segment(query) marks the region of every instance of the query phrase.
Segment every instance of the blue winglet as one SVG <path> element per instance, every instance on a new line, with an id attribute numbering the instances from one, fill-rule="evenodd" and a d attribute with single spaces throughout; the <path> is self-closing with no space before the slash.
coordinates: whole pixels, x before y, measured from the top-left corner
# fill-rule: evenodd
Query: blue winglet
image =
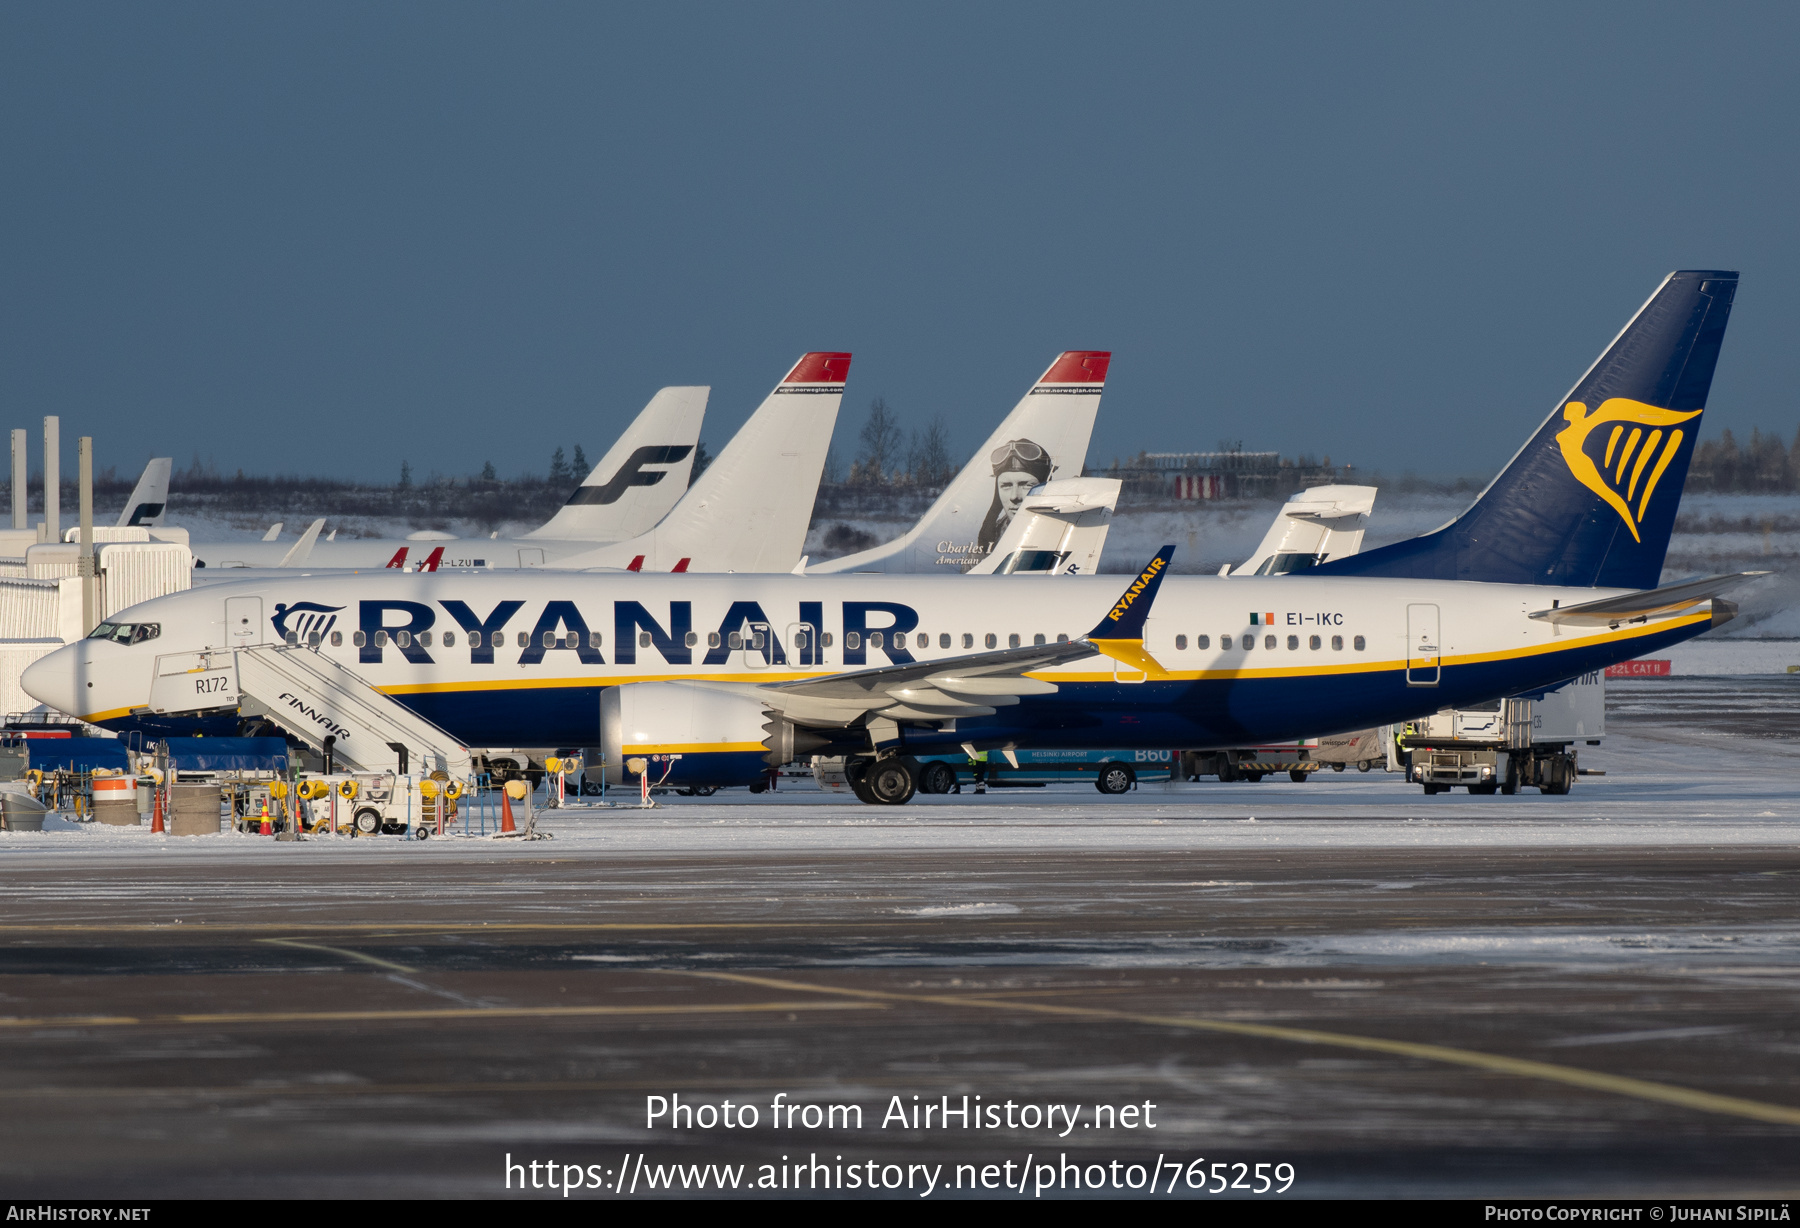
<path id="1" fill-rule="evenodd" d="M 1172 559 L 1176 546 L 1170 543 L 1163 547 L 1125 590 L 1116 603 L 1085 638 L 1095 641 L 1142 640 L 1144 624 L 1157 591 Z"/>

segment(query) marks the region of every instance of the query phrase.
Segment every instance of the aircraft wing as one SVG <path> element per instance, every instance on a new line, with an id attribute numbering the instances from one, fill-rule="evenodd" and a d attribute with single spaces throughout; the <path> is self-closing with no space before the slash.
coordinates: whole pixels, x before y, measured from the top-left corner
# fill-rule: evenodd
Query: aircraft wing
<path id="1" fill-rule="evenodd" d="M 1161 666 L 1142 649 L 1142 631 L 1147 614 L 1175 548 L 1167 545 L 1133 581 L 1093 631 L 1076 640 L 975 653 L 944 659 L 869 669 L 759 687 L 755 692 L 772 709 L 796 724 L 844 726 L 863 718 L 924 721 L 993 715 L 999 707 L 1016 705 L 1023 696 L 1054 694 L 1058 689 L 1055 683 L 1026 676 L 1031 672 L 1103 654 L 1149 672 L 1162 673 Z"/>
<path id="2" fill-rule="evenodd" d="M 963 655 L 957 657 L 845 673 L 758 688 L 756 693 L 768 706 L 797 723 L 843 725 L 867 715 L 899 720 L 937 720 L 994 714 L 998 707 L 1016 705 L 1023 696 L 1054 694 L 1058 689 L 1055 684 L 1025 676 L 1030 672 L 1098 655 L 1100 650 L 1085 639 Z"/>

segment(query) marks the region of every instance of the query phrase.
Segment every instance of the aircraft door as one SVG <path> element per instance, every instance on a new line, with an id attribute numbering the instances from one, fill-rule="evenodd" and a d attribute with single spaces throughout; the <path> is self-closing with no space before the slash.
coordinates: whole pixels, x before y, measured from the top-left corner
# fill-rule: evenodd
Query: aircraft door
<path id="1" fill-rule="evenodd" d="M 777 646 L 773 641 L 773 632 L 769 624 L 760 622 L 750 622 L 745 624 L 742 634 L 742 664 L 747 668 L 759 670 L 769 668 Z"/>
<path id="2" fill-rule="evenodd" d="M 541 548 L 520 548 L 518 552 L 519 564 L 520 568 L 529 567 L 542 567 L 545 563 L 545 551 Z"/>
<path id="3" fill-rule="evenodd" d="M 818 630 L 810 624 L 796 623 L 787 625 L 787 642 L 790 664 L 805 666 L 823 664 L 823 655 L 817 639 Z"/>
<path id="4" fill-rule="evenodd" d="M 1409 686 L 1435 686 L 1439 684 L 1441 670 L 1440 629 L 1440 614 L 1438 605 L 1420 603 L 1407 605 L 1408 636 L 1406 668 L 1406 681 Z"/>
<path id="5" fill-rule="evenodd" d="M 261 597 L 232 597 L 225 600 L 225 619 L 227 627 L 227 643 L 232 648 L 243 648 L 264 642 L 268 637 L 263 630 L 262 601 Z"/>

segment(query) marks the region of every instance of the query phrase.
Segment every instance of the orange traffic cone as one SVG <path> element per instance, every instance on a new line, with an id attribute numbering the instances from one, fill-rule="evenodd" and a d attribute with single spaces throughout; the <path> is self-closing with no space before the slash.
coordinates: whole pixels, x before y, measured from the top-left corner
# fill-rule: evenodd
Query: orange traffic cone
<path id="1" fill-rule="evenodd" d="M 163 810 L 163 798 L 160 788 L 153 792 L 153 816 L 151 828 L 152 834 L 166 833 Z"/>
<path id="2" fill-rule="evenodd" d="M 515 833 L 516 828 L 509 797 L 503 786 L 501 794 L 502 818 L 500 829 L 502 833 Z"/>
<path id="3" fill-rule="evenodd" d="M 267 800 L 265 798 L 262 803 L 260 834 L 265 835 L 273 835 Z"/>

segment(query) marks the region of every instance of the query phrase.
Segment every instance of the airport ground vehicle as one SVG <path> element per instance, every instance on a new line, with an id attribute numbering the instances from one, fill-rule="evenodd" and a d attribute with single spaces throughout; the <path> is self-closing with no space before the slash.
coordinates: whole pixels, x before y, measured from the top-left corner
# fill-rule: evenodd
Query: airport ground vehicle
<path id="1" fill-rule="evenodd" d="M 1419 783 L 1427 794 L 1442 793 L 1460 785 L 1477 794 L 1514 794 L 1522 787 L 1536 787 L 1545 794 L 1566 795 L 1578 774 L 1588 774 L 1578 767 L 1577 745 L 1598 745 L 1604 734 L 1605 672 L 1594 671 L 1545 690 L 1464 708 L 1446 709 L 1407 724 L 1397 734 L 1397 747 L 1403 749 L 1409 780 Z"/>
<path id="2" fill-rule="evenodd" d="M 1365 773 L 1380 765 L 1385 766 L 1386 754 L 1380 729 L 1371 729 L 1317 738 L 1300 739 L 1293 742 L 1222 750 L 1182 752 L 1182 778 L 1190 780 L 1210 774 L 1225 782 L 1240 780 L 1259 781 L 1267 775 L 1285 773 L 1295 782 L 1302 782 L 1314 773 L 1328 770 L 1341 773 L 1350 767 Z"/>
<path id="3" fill-rule="evenodd" d="M 1181 752 L 1182 778 L 1191 780 L 1206 775 L 1216 776 L 1221 782 L 1260 781 L 1267 775 L 1285 773 L 1294 781 L 1301 782 L 1324 766 L 1317 757 L 1319 740 L 1315 738 L 1277 744 L 1207 751 Z"/>
<path id="4" fill-rule="evenodd" d="M 1103 794 L 1123 794 L 1140 782 L 1175 780 L 1181 752 L 1166 750 L 1068 749 L 1020 750 L 1009 756 L 997 751 L 971 758 L 968 754 L 921 756 L 917 761 L 918 790 L 925 793 L 949 793 L 980 785 L 993 788 L 1018 787 L 1040 787 L 1049 783 L 1090 782 Z"/>

